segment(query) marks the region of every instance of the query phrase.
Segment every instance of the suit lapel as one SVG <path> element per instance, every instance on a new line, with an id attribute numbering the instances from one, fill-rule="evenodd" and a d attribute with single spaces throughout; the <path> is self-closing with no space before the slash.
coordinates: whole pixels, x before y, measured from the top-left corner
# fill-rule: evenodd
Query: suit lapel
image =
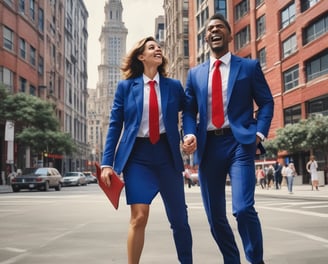
<path id="1" fill-rule="evenodd" d="M 136 107 L 137 109 L 138 123 L 140 123 L 142 118 L 143 107 L 144 89 L 143 78 L 142 76 L 133 80 L 132 86 L 131 89 L 134 96 Z"/>
<path id="2" fill-rule="evenodd" d="M 229 74 L 227 96 L 227 102 L 229 103 L 233 88 L 239 72 L 240 70 L 241 65 L 240 61 L 241 62 L 239 58 L 233 55 L 231 57 L 230 73 Z"/>
<path id="3" fill-rule="evenodd" d="M 200 80 L 199 85 L 201 94 L 202 102 L 205 102 L 199 106 L 202 108 L 204 108 L 205 116 L 207 116 L 207 114 L 208 108 L 207 110 L 208 104 L 208 88 L 209 74 L 210 66 L 210 62 L 209 60 L 202 64 L 202 67 L 200 67 L 199 74 L 197 80 Z"/>
<path id="4" fill-rule="evenodd" d="M 165 117 L 166 119 L 166 116 L 163 115 L 167 113 L 166 109 L 167 109 L 168 100 L 170 91 L 168 83 L 168 79 L 163 77 L 160 74 L 160 89 L 161 103 L 163 119 Z"/>

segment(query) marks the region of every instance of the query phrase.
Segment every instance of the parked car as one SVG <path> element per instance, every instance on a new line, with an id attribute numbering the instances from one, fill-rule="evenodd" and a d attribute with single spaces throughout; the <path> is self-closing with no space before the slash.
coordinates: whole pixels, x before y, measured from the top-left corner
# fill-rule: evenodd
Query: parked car
<path id="1" fill-rule="evenodd" d="M 62 177 L 58 170 L 54 168 L 45 167 L 43 168 L 27 168 L 23 170 L 21 175 L 18 175 L 11 180 L 11 184 L 13 192 L 17 192 L 23 189 L 36 189 L 44 191 L 48 191 L 50 187 L 51 188 L 55 188 L 56 191 L 61 191 L 62 182 Z"/>
<path id="2" fill-rule="evenodd" d="M 82 173 L 86 176 L 87 182 L 88 184 L 93 183 L 97 183 L 98 181 L 97 182 L 97 177 L 96 177 L 91 173 L 93 172 L 84 172 Z"/>
<path id="3" fill-rule="evenodd" d="M 68 172 L 64 174 L 63 177 L 62 185 L 65 186 L 74 186 L 87 185 L 87 183 L 86 176 L 81 172 Z"/>

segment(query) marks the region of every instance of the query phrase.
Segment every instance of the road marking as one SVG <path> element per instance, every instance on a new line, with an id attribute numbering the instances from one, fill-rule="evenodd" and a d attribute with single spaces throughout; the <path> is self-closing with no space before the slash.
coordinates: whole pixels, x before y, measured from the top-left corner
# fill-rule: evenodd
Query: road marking
<path id="1" fill-rule="evenodd" d="M 328 218 L 328 214 L 319 213 L 313 212 L 303 211 L 294 209 L 278 208 L 269 207 L 263 206 L 256 206 L 256 208 L 259 208 L 264 209 L 277 211 L 291 213 L 295 213 L 304 215 L 315 216 L 324 218 Z"/>
<path id="2" fill-rule="evenodd" d="M 327 208 L 328 207 L 328 203 L 327 205 L 323 205 L 311 206 L 305 206 L 301 208 L 311 209 L 322 208 Z"/>
<path id="3" fill-rule="evenodd" d="M 296 235 L 319 242 L 323 243 L 328 244 L 328 240 L 324 238 L 317 236 L 302 232 L 290 230 L 279 228 L 271 227 L 265 228 L 267 229 L 271 229 L 271 230 L 283 232 L 292 234 Z"/>
<path id="4" fill-rule="evenodd" d="M 11 251 L 9 252 L 23 253 L 27 251 L 25 249 L 21 249 L 9 247 L 4 247 L 6 248 L 0 248 L 0 250 Z"/>

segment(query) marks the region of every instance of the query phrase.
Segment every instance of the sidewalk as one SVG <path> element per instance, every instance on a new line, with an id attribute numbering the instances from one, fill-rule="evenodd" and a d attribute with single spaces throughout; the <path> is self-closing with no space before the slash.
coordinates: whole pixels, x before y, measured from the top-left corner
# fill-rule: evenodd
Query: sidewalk
<path id="1" fill-rule="evenodd" d="M 319 191 L 313 190 L 312 192 L 311 185 L 307 184 L 303 184 L 301 185 L 294 185 L 293 188 L 293 194 L 289 194 L 287 188 L 287 186 L 282 186 L 282 188 L 277 190 L 278 189 L 273 188 L 266 190 L 268 189 L 263 189 L 259 186 L 256 186 L 255 194 L 261 195 L 265 195 L 279 197 L 299 197 L 313 199 L 328 199 L 328 185 L 320 186 L 319 187 Z"/>
<path id="2" fill-rule="evenodd" d="M 287 197 L 292 198 L 294 197 L 314 199 L 323 199 L 328 200 L 328 185 L 322 186 L 319 187 L 319 191 L 312 191 L 310 185 L 293 185 L 293 194 L 289 194 L 286 186 L 282 186 L 282 188 L 278 190 L 272 188 L 267 190 L 268 189 L 263 189 L 262 190 L 260 186 L 256 186 L 255 195 L 265 195 L 271 197 L 282 197 L 286 198 Z M 187 183 L 185 186 L 185 192 L 187 193 L 200 192 L 200 186 L 193 186 L 189 189 Z M 11 186 L 7 185 L 0 185 L 0 193 L 11 193 L 12 191 Z M 229 192 L 231 191 L 231 187 L 226 185 L 226 191 Z"/>
<path id="3" fill-rule="evenodd" d="M 0 194 L 3 193 L 13 192 L 12 191 L 12 189 L 10 185 L 0 185 Z"/>
<path id="4" fill-rule="evenodd" d="M 315 199 L 319 199 L 328 200 L 328 185 L 323 186 L 319 186 L 319 191 L 312 191 L 311 189 L 311 185 L 303 184 L 301 185 L 294 185 L 293 188 L 293 194 L 289 194 L 287 188 L 287 186 L 282 186 L 282 188 L 277 190 L 273 188 L 268 189 L 263 189 L 259 186 L 256 186 L 255 192 L 255 196 L 258 195 L 271 197 L 292 198 L 300 198 Z M 200 192 L 200 187 L 196 186 L 193 186 L 189 189 L 187 184 L 185 187 L 185 192 L 187 193 Z M 226 192 L 229 193 L 231 192 L 231 186 L 226 186 Z"/>

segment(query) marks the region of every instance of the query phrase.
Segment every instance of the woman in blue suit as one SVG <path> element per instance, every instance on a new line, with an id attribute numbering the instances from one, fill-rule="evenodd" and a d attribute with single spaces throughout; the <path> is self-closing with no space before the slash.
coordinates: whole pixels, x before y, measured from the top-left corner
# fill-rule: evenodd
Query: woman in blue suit
<path id="1" fill-rule="evenodd" d="M 263 247 L 261 225 L 254 206 L 255 176 L 254 159 L 257 147 L 268 133 L 273 115 L 274 102 L 268 85 L 257 60 L 246 59 L 232 55 L 229 51 L 229 44 L 232 40 L 231 29 L 226 19 L 220 14 L 215 14 L 209 19 L 205 37 L 211 52 L 211 56 L 209 60 L 189 71 L 186 84 L 187 101 L 183 116 L 183 125 L 185 136 L 184 149 L 188 154 L 193 153 L 197 149 L 195 157 L 199 164 L 199 177 L 203 201 L 213 237 L 222 252 L 225 264 L 240 264 L 240 255 L 230 226 L 226 214 L 226 201 L 225 192 L 226 180 L 228 173 L 230 177 L 232 199 L 232 210 L 238 224 L 238 230 L 243 243 L 245 255 L 248 261 L 253 264 L 263 264 Z M 211 103 L 218 97 L 213 96 L 221 86 L 222 90 L 216 94 L 222 96 L 222 104 L 215 105 Z M 254 117 L 254 105 L 257 105 L 257 115 Z M 222 110 L 221 114 L 213 115 L 218 109 Z M 221 78 L 216 78 L 219 71 Z"/>
<path id="2" fill-rule="evenodd" d="M 145 230 L 150 210 L 150 205 L 157 193 L 161 195 L 172 230 L 179 261 L 184 264 L 192 264 L 192 240 L 191 231 L 189 226 L 186 206 L 182 173 L 184 169 L 179 147 L 181 142 L 178 127 L 178 114 L 182 109 L 185 99 L 183 88 L 178 80 L 167 78 L 166 73 L 167 59 L 163 56 L 161 48 L 152 36 L 139 41 L 126 57 L 123 63 L 122 69 L 125 79 L 118 83 L 110 119 L 102 163 L 102 180 L 110 186 L 110 177 L 114 171 L 119 174 L 123 171 L 127 202 L 131 207 L 131 213 L 127 244 L 128 248 L 128 264 L 135 264 L 139 263 L 144 243 Z M 155 87 L 159 112 L 159 135 L 155 142 L 151 142 L 149 131 L 149 113 L 150 81 L 155 81 Z"/>

